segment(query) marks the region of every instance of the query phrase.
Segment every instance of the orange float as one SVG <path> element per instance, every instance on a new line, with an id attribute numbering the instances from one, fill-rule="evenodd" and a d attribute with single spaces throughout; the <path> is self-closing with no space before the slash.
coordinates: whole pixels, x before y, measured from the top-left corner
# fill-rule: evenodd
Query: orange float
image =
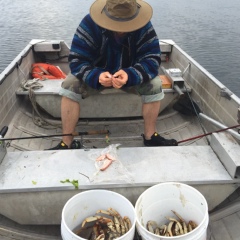
<path id="1" fill-rule="evenodd" d="M 66 74 L 58 67 L 50 64 L 44 63 L 36 63 L 32 64 L 32 69 L 31 73 L 33 78 L 37 78 L 41 80 L 52 79 L 64 79 L 66 78 Z"/>

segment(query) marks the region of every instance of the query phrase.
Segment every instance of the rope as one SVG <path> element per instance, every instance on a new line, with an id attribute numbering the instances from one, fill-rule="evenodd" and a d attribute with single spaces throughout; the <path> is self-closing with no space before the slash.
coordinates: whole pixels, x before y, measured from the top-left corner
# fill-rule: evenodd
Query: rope
<path id="1" fill-rule="evenodd" d="M 38 110 L 37 104 L 35 99 L 36 99 L 35 95 L 34 90 L 42 88 L 43 86 L 39 81 L 41 80 L 37 78 L 33 78 L 35 79 L 26 80 L 22 81 L 21 86 L 25 91 L 27 90 L 29 94 L 29 98 L 31 102 L 33 108 L 32 111 L 32 117 L 33 123 L 37 126 L 47 129 L 50 129 L 57 128 L 61 127 L 61 124 L 55 124 L 50 122 L 42 116 Z"/>
<path id="2" fill-rule="evenodd" d="M 49 121 L 41 115 L 39 111 L 38 110 L 37 104 L 35 99 L 35 95 L 33 87 L 30 87 L 28 91 L 29 91 L 29 98 L 31 102 L 33 108 L 32 111 L 32 119 L 35 125 L 36 125 L 43 128 L 48 129 L 53 129 L 61 127 L 61 124 L 55 124 Z M 35 115 L 37 114 L 38 116 Z"/>
<path id="3" fill-rule="evenodd" d="M 38 78 L 34 78 L 34 79 L 27 80 L 23 80 L 21 83 L 21 88 L 25 91 L 31 89 L 39 89 L 43 87 L 44 86 L 40 83 Z"/>

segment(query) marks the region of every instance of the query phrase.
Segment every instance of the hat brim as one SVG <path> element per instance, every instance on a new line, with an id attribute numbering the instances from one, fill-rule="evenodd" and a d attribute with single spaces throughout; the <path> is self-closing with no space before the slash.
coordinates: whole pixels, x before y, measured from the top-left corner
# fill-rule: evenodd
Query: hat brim
<path id="1" fill-rule="evenodd" d="M 107 16 L 103 10 L 103 9 L 106 4 L 106 0 L 97 0 L 91 5 L 90 10 L 90 15 L 94 22 L 101 27 L 112 31 L 123 32 L 131 32 L 136 30 L 139 29 L 144 26 L 149 22 L 152 17 L 153 12 L 152 8 L 149 4 L 144 1 L 140 0 L 137 0 L 137 3 L 141 6 L 138 14 L 135 18 L 128 21 L 119 21 L 111 19 Z"/>

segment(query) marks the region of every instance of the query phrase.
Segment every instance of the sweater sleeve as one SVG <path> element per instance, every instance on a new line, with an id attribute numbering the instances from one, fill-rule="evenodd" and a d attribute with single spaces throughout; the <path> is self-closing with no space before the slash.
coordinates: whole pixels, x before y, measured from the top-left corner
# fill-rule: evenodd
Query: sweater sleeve
<path id="1" fill-rule="evenodd" d="M 136 55 L 135 60 L 133 65 L 127 68 L 122 69 L 127 72 L 128 76 L 128 81 L 126 87 L 140 84 L 148 81 L 152 79 L 158 75 L 158 71 L 161 63 L 161 55 L 159 43 L 159 40 L 153 27 L 150 21 L 147 25 L 136 32 L 136 36 L 137 42 L 135 42 L 136 46 Z"/>
<path id="2" fill-rule="evenodd" d="M 102 39 L 101 34 L 101 29 L 94 23 L 89 14 L 81 21 L 81 22 L 76 31 L 73 38 L 70 51 L 69 58 L 69 64 L 71 72 L 73 75 L 82 80 L 91 87 L 97 89 L 101 86 L 99 82 L 99 76 L 104 70 L 100 68 L 94 67 L 94 64 L 99 54 L 99 50 L 101 43 Z"/>

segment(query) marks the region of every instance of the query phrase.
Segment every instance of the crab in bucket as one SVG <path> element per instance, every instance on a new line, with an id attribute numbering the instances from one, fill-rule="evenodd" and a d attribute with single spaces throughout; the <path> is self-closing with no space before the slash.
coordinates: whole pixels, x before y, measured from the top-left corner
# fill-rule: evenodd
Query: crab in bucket
<path id="1" fill-rule="evenodd" d="M 81 227 L 76 233 L 78 236 L 83 237 L 90 240 L 112 240 L 116 239 L 120 237 L 129 231 L 131 227 L 132 226 L 131 221 L 128 216 L 121 217 L 121 216 L 116 210 L 112 208 L 108 208 L 107 210 L 97 210 L 96 215 L 85 218 L 81 225 Z"/>
<path id="2" fill-rule="evenodd" d="M 167 224 L 163 224 L 159 226 L 157 224 L 155 221 L 149 220 L 146 227 L 148 231 L 156 235 L 161 236 L 165 236 L 170 237 L 183 235 L 188 233 L 195 229 L 198 225 L 193 221 L 191 220 L 187 223 L 176 211 L 172 210 L 172 211 L 177 217 L 177 219 L 173 217 L 167 217 L 165 218 L 169 220 L 169 223 Z"/>

